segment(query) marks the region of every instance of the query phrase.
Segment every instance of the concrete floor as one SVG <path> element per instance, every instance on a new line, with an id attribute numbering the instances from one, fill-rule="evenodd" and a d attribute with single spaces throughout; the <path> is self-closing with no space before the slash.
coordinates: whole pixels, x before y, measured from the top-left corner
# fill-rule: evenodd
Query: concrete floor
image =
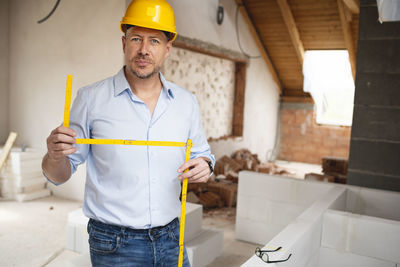
<path id="1" fill-rule="evenodd" d="M 236 208 L 222 208 L 224 209 L 205 211 L 203 213 L 203 227 L 210 228 L 219 229 L 224 231 L 224 239 L 223 252 L 221 256 L 217 258 L 210 264 L 206 267 L 235 267 L 240 266 L 251 257 L 254 253 L 256 247 L 261 245 L 235 240 L 235 224 Z"/>
<path id="2" fill-rule="evenodd" d="M 53 196 L 45 198 L 23 203 L 12 201 L 0 201 L 0 266 L 26 266 L 33 267 L 38 266 L 57 267 L 66 266 L 67 260 L 79 254 L 70 251 L 64 250 L 65 240 L 65 233 L 67 218 L 67 213 L 82 206 L 80 202 L 68 200 Z M 235 209 L 225 209 L 223 212 L 219 211 L 212 211 L 204 212 L 203 221 L 203 227 L 208 228 L 220 229 L 224 230 L 224 243 L 223 254 L 207 267 L 228 266 L 234 267 L 239 266 L 252 256 L 257 245 L 245 242 L 235 241 Z"/>
<path id="3" fill-rule="evenodd" d="M 82 203 L 63 199 L 53 196 L 28 202 L 21 203 L 14 201 L 0 201 L 0 266 L 44 266 L 64 250 L 65 240 L 65 232 L 68 213 L 80 207 Z"/>

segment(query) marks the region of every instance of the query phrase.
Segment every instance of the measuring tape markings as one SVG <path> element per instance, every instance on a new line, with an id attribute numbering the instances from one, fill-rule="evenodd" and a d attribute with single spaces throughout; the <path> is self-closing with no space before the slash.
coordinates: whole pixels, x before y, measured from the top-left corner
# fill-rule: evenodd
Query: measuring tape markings
<path id="1" fill-rule="evenodd" d="M 135 140 L 131 140 L 109 139 L 81 139 L 77 138 L 76 140 L 76 144 L 87 144 L 108 145 L 130 145 L 151 146 L 160 146 L 181 147 L 185 147 L 187 143 L 183 142 L 163 141 L 155 141 Z"/>
<path id="2" fill-rule="evenodd" d="M 185 220 L 186 210 L 186 204 L 187 190 L 188 178 L 183 179 L 182 188 L 181 209 L 180 227 L 179 244 L 179 250 L 178 267 L 182 267 L 183 259 L 183 255 L 184 243 L 183 245 L 184 239 Z M 187 142 L 186 149 L 185 162 L 189 161 L 190 159 L 190 153 L 192 145 L 191 140 L 192 139 L 188 139 Z M 187 168 L 184 172 L 186 173 L 188 170 Z"/>

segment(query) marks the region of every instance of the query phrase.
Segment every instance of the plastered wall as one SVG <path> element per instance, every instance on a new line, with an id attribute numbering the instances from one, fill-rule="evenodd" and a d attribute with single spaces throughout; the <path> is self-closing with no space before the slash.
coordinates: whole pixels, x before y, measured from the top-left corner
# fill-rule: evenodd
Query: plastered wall
<path id="1" fill-rule="evenodd" d="M 0 58 L 0 144 L 4 144 L 7 138 L 9 130 L 9 104 L 8 106 L 9 98 L 9 93 L 8 86 L 9 84 L 8 79 L 9 73 L 8 69 L 9 59 L 9 30 L 8 23 L 9 17 L 8 13 L 9 1 L 7 0 L 0 0 Z"/>
<path id="2" fill-rule="evenodd" d="M 16 143 L 46 150 L 46 139 L 50 131 L 62 123 L 63 117 L 66 78 L 67 74 L 73 74 L 73 99 L 79 88 L 114 74 L 120 69 L 123 63 L 121 39 L 121 34 L 118 24 L 125 9 L 125 0 L 87 0 L 83 1 L 77 0 L 61 1 L 56 11 L 48 20 L 41 24 L 36 23 L 48 14 L 56 1 L 48 0 L 12 0 L 10 4 L 10 32 L 9 91 L 10 97 L 9 116 L 10 128 L 20 133 Z M 50 186 L 55 194 L 76 199 L 83 199 L 83 191 L 85 180 L 85 169 L 83 165 L 69 182 L 59 187 Z"/>

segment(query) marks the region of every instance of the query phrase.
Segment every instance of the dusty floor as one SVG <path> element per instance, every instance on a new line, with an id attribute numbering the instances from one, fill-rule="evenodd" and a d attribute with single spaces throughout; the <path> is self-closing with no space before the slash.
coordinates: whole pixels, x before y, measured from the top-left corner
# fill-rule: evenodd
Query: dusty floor
<path id="1" fill-rule="evenodd" d="M 81 202 L 71 201 L 55 197 L 49 197 L 22 203 L 14 201 L 0 201 L 0 266 L 43 266 L 64 250 L 67 215 L 70 211 L 77 209 L 81 206 Z"/>
<path id="2" fill-rule="evenodd" d="M 236 208 L 223 208 L 219 209 L 207 211 L 203 211 L 203 227 L 210 228 L 219 229 L 224 231 L 224 240 L 223 251 L 222 255 L 217 258 L 210 264 L 206 267 L 223 267 L 227 266 L 232 267 L 240 266 L 254 254 L 255 248 L 260 245 L 235 240 L 235 222 Z"/>
<path id="3" fill-rule="evenodd" d="M 52 196 L 45 198 L 23 203 L 12 201 L 0 201 L 0 266 L 26 266 L 33 267 L 38 266 L 57 267 L 66 266 L 68 259 L 78 254 L 70 251 L 64 250 L 65 238 L 65 231 L 67 219 L 67 214 L 71 211 L 81 207 L 81 203 Z M 234 231 L 235 223 L 235 208 L 226 208 L 223 210 L 216 210 L 204 211 L 203 222 L 203 227 L 208 228 L 220 229 L 224 230 L 224 245 L 222 255 L 209 265 L 209 267 L 226 266 L 234 267 L 239 266 L 252 256 L 257 245 L 235 240 L 235 235 Z"/>

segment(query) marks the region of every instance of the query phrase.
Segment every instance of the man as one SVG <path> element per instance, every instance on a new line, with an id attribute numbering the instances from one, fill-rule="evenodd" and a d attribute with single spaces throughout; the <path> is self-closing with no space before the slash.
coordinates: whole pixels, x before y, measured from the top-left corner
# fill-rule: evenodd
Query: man
<path id="1" fill-rule="evenodd" d="M 165 0 L 134 0 L 129 6 L 121 23 L 121 29 L 125 34 L 122 38 L 125 66 L 114 76 L 86 87 L 80 89 L 71 110 L 70 128 L 59 127 L 52 131 L 47 140 L 48 151 L 43 159 L 42 168 L 49 180 L 57 185 L 66 182 L 80 163 L 87 162 L 87 175 L 83 211 L 89 218 L 88 229 L 92 266 L 177 266 L 179 250 L 179 222 L 177 218 L 180 213 L 180 181 L 187 177 L 190 182 L 207 182 L 216 159 L 211 154 L 202 125 L 199 107 L 193 94 L 165 80 L 160 72 L 161 66 L 170 53 L 176 34 L 173 10 Z M 191 159 L 184 164 L 185 148 L 170 147 L 105 145 L 75 145 L 75 138 L 116 139 L 125 139 L 186 142 L 188 138 L 192 139 Z M 184 254 L 183 266 L 190 266 L 185 249 Z M 187 173 L 182 172 L 189 168 Z"/>

